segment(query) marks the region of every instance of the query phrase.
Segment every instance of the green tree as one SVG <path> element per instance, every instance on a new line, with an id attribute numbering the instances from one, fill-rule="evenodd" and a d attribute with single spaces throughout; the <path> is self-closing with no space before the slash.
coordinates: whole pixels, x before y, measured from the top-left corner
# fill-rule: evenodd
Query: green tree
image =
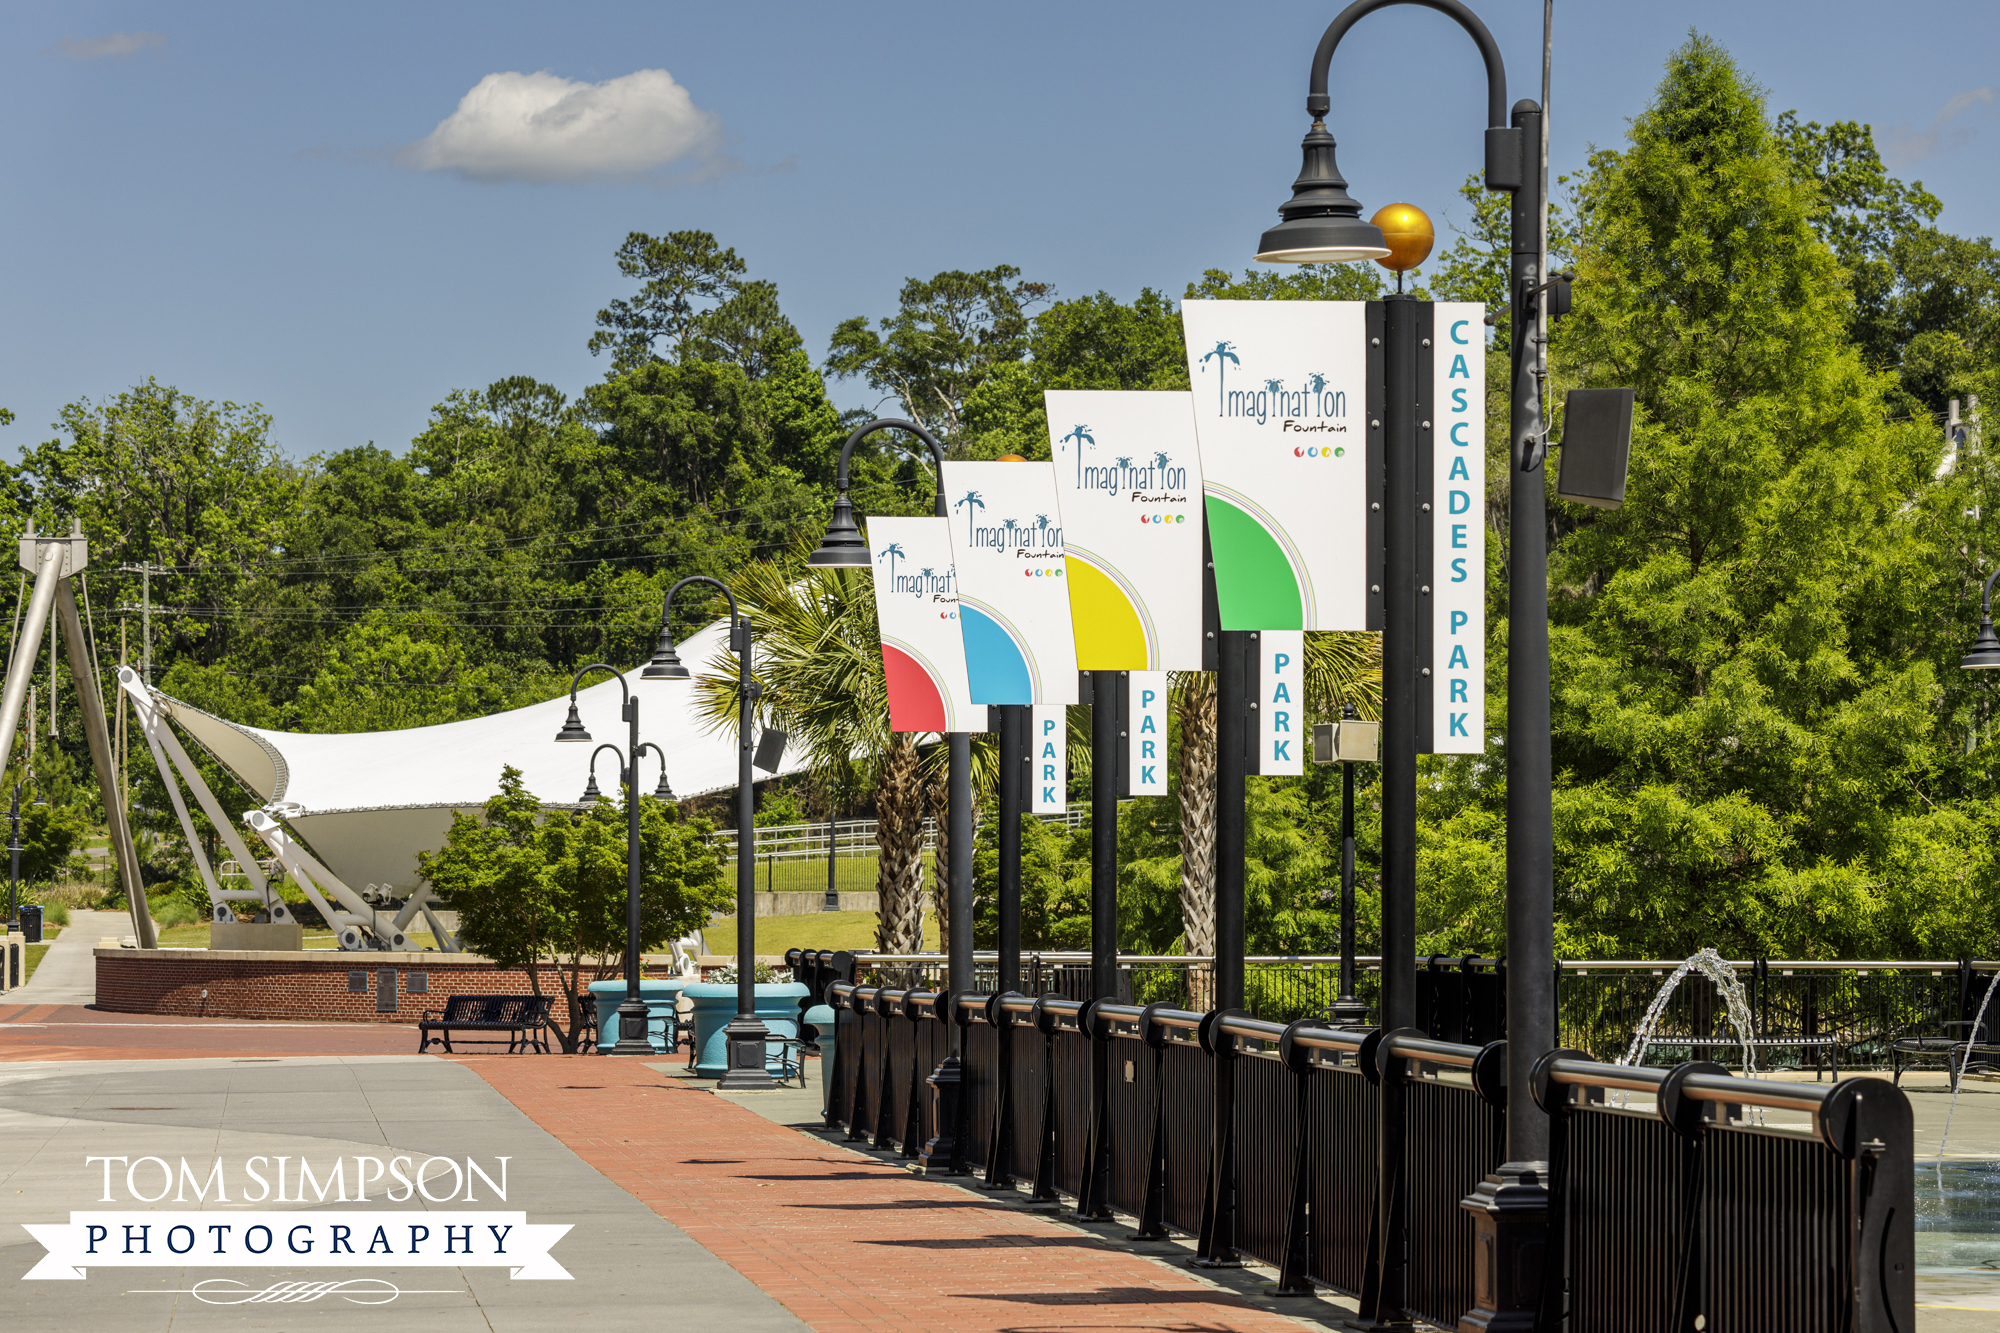
<path id="1" fill-rule="evenodd" d="M 547 811 L 523 787 L 519 769 L 503 768 L 500 793 L 487 802 L 481 816 L 457 812 L 442 850 L 418 855 L 419 874 L 460 913 L 462 943 L 501 967 L 526 970 L 533 995 L 543 995 L 541 967 L 554 964 L 569 1019 L 557 1032 L 564 1052 L 576 1051 L 591 982 L 626 944 L 627 876 L 627 824 L 624 809 L 606 800 L 583 812 Z M 677 806 L 641 797 L 641 950 L 652 949 L 702 926 L 731 900 L 704 821 L 683 821 Z"/>
<path id="2" fill-rule="evenodd" d="M 841 377 L 861 377 L 871 388 L 894 399 L 905 417 L 925 426 L 950 446 L 958 444 L 967 399 L 999 368 L 1018 361 L 1028 347 L 1030 309 L 1055 297 L 1050 285 L 1024 280 L 1016 267 L 1001 265 L 981 272 L 945 271 L 928 280 L 908 279 L 900 293 L 897 313 L 879 320 L 875 330 L 864 315 L 843 321 L 833 333 L 826 369 Z"/>
<path id="3" fill-rule="evenodd" d="M 1928 822 L 1953 709 L 1938 676 L 1963 637 L 1964 560 L 1951 553 L 1963 500 L 1930 484 L 1939 452 L 1934 433 L 1884 421 L 1892 381 L 1870 371 L 1844 337 L 1850 304 L 1837 258 L 1815 231 L 1820 196 L 1771 129 L 1760 94 L 1716 43 L 1697 34 L 1673 54 L 1654 100 L 1633 122 L 1629 147 L 1595 154 L 1581 192 L 1578 306 L 1568 333 L 1573 371 L 1584 382 L 1636 385 L 1639 422 L 1625 507 L 1582 514 L 1551 557 L 1559 952 L 1662 956 L 1711 944 L 1726 951 L 1840 957 L 1945 944 L 1925 923 L 1888 914 L 1892 860 Z"/>

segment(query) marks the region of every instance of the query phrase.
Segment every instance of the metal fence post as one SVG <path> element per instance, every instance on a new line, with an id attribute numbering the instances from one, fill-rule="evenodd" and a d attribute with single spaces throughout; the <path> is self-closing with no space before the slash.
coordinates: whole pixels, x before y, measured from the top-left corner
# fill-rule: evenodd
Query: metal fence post
<path id="1" fill-rule="evenodd" d="M 1014 1024 L 1004 1002 L 1019 993 L 1009 990 L 990 996 L 986 1006 L 987 1021 L 994 1028 L 997 1054 L 995 1068 L 995 1108 L 992 1137 L 987 1154 L 987 1169 L 983 1182 L 987 1188 L 1012 1190 L 1014 1124 L 1015 1113 L 1013 1088 Z"/>
<path id="2" fill-rule="evenodd" d="M 1375 1304 L 1371 1311 L 1364 1301 L 1362 1313 L 1373 1328 L 1401 1328 L 1412 1323 L 1406 1311 L 1407 1271 L 1409 1256 L 1407 1177 L 1405 1169 L 1406 1110 L 1404 1061 L 1384 1053 L 1390 1039 L 1397 1036 L 1421 1038 L 1426 1034 L 1416 1028 L 1378 1029 L 1359 1053 L 1364 1068 L 1372 1063 L 1378 1079 L 1377 1195 Z"/>
<path id="3" fill-rule="evenodd" d="M 1084 1165 L 1077 1210 L 1080 1217 L 1092 1220 L 1108 1220 L 1112 1216 L 1109 1205 L 1111 1154 L 1108 1097 L 1110 1027 L 1097 1013 L 1100 1004 L 1112 1000 L 1111 996 L 1099 996 L 1085 1003 L 1077 1017 L 1079 1030 L 1091 1043 L 1090 1098 L 1085 1145 Z"/>
<path id="4" fill-rule="evenodd" d="M 1242 1009 L 1218 1009 L 1205 1015 L 1197 1032 L 1200 1045 L 1212 1060 L 1214 1093 L 1211 1164 L 1202 1213 L 1201 1230 L 1194 1265 L 1205 1267 L 1241 1266 L 1235 1248 L 1237 1195 L 1234 1123 L 1234 1070 L 1236 1055 L 1233 1039 L 1221 1030 L 1220 1022 L 1226 1014 L 1248 1016 Z"/>
<path id="5" fill-rule="evenodd" d="M 1169 1235 L 1165 1224 L 1166 1152 L 1164 1117 L 1165 1099 L 1165 1050 L 1168 1029 L 1153 1022 L 1156 1011 L 1173 1006 L 1161 1002 L 1146 1006 L 1139 1023 L 1141 1042 L 1151 1054 L 1153 1077 L 1151 1105 L 1148 1109 L 1146 1151 L 1147 1170 L 1139 1228 L 1134 1239 L 1161 1239 Z"/>
<path id="6" fill-rule="evenodd" d="M 1047 1008 L 1045 1002 L 1050 997 L 1045 995 L 1038 1000 L 1034 1013 L 1036 1026 L 1044 1041 L 1043 1111 L 1032 1197 L 1035 1202 L 1051 1202 L 1060 1199 L 1056 1189 L 1057 1165 L 1056 1149 L 1057 1133 L 1057 1102 L 1055 1090 L 1055 1051 L 1054 1046 L 1055 1016 Z"/>
<path id="7" fill-rule="evenodd" d="M 1311 1265 L 1312 1220 L 1309 1210 L 1313 1172 L 1309 1082 L 1313 1069 L 1312 1049 L 1298 1045 L 1295 1034 L 1303 1027 L 1325 1027 L 1319 1019 L 1298 1019 L 1288 1025 L 1276 1044 L 1280 1061 L 1290 1074 L 1294 1101 L 1294 1141 L 1292 1147 L 1291 1191 L 1278 1282 L 1271 1295 L 1312 1296 L 1316 1291 L 1308 1276 Z"/>

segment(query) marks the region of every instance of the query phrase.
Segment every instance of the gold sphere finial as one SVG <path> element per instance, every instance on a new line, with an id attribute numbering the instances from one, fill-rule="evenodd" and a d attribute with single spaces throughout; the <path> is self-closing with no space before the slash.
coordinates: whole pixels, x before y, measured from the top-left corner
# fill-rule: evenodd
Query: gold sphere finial
<path id="1" fill-rule="evenodd" d="M 1414 269 L 1426 259 L 1434 246 L 1435 234 L 1432 222 L 1424 212 L 1413 205 L 1405 203 L 1395 203 L 1383 207 L 1370 220 L 1381 231 L 1390 250 L 1390 255 L 1376 259 L 1377 263 L 1394 272 L 1401 273 Z"/>

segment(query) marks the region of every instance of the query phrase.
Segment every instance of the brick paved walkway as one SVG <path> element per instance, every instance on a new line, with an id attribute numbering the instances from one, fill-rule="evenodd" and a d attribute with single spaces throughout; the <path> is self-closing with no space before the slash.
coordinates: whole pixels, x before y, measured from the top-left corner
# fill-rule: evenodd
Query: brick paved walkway
<path id="1" fill-rule="evenodd" d="M 465 1057 L 463 1062 L 579 1156 L 718 1255 L 821 1333 L 1036 1331 L 1066 1329 L 1123 1329 L 1186 1333 L 1297 1333 L 1303 1323 L 1264 1311 L 1174 1265 L 1111 1249 L 1087 1235 L 769 1122 L 751 1111 L 633 1062 L 581 1057 Z"/>

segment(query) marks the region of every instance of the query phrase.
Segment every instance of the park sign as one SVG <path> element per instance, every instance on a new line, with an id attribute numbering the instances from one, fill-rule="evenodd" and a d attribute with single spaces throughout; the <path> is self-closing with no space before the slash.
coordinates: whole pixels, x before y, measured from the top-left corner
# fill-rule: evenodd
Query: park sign
<path id="1" fill-rule="evenodd" d="M 1047 391 L 1044 396 L 1061 520 L 1078 667 L 1085 670 L 1203 670 L 1202 577 L 1202 470 L 1196 442 L 1190 393 L 1137 391 Z"/>
<path id="2" fill-rule="evenodd" d="M 947 519 L 934 517 L 878 517 L 869 520 L 867 534 L 874 570 L 874 587 L 892 731 L 949 733 L 971 730 L 974 715 L 959 620 L 960 606 Z"/>
<path id="3" fill-rule="evenodd" d="M 1221 628 L 1228 630 L 1358 630 L 1368 628 L 1368 469 L 1366 313 L 1363 302 L 1187 300 L 1182 312 Z"/>
<path id="4" fill-rule="evenodd" d="M 1485 435 L 1484 304 L 1438 302 L 1432 309 L 1430 410 L 1434 412 L 1436 429 L 1420 432 L 1419 493 L 1431 522 L 1428 571 L 1420 558 L 1419 581 L 1431 590 L 1428 620 L 1420 630 L 1419 665 L 1430 670 L 1419 683 L 1431 693 L 1427 715 L 1420 711 L 1420 747 L 1428 753 L 1480 753 L 1484 751 L 1485 619 Z"/>
<path id="5" fill-rule="evenodd" d="M 959 624 L 972 701 L 978 704 L 1072 704 L 1078 701 L 1077 662 L 1067 578 L 1063 531 L 1051 465 L 1021 462 L 945 462 L 941 471 L 950 513 L 947 521 L 958 582 Z"/>

